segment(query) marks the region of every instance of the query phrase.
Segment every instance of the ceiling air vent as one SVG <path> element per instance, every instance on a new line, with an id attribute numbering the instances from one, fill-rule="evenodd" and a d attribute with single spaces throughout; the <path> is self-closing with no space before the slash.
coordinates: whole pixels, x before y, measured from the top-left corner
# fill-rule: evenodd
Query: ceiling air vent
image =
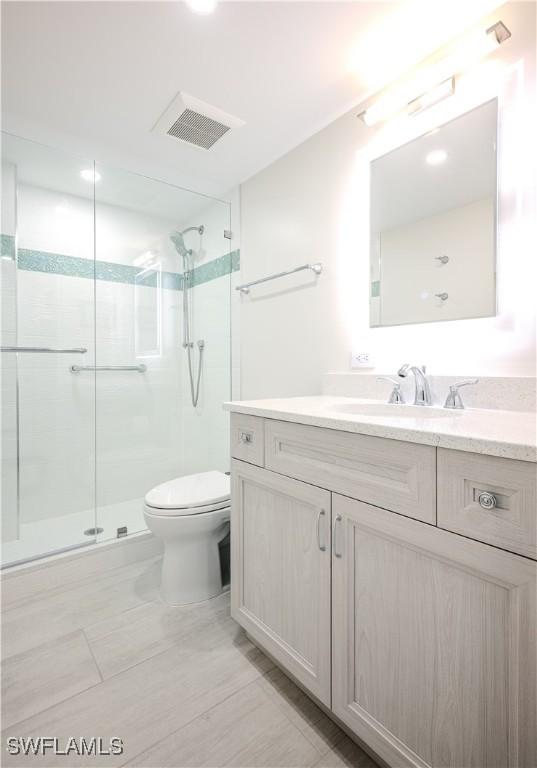
<path id="1" fill-rule="evenodd" d="M 217 108 L 205 103 L 180 91 L 152 129 L 172 138 L 207 150 L 232 129 L 244 126 L 244 121 L 230 115 Z"/>

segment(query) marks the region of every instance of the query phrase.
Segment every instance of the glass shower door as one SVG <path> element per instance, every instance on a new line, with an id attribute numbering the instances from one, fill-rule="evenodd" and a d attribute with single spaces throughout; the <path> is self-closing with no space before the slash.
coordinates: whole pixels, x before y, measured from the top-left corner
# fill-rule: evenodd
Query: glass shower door
<path id="1" fill-rule="evenodd" d="M 94 364 L 94 336 L 93 164 L 31 142 L 4 134 L 2 170 L 2 254 L 1 265 L 2 327 L 1 334 L 2 396 L 2 565 L 23 562 L 95 541 L 95 519 L 95 375 L 81 378 L 72 369 Z"/>
<path id="2" fill-rule="evenodd" d="M 98 165 L 99 180 L 96 186 L 96 316 L 97 524 L 100 538 L 109 539 L 146 530 L 143 514 L 144 496 L 157 484 L 194 472 L 229 468 L 227 417 L 221 405 L 230 395 L 230 279 L 232 259 L 225 232 L 229 229 L 230 205 L 139 175 Z M 199 393 L 195 407 L 192 401 L 192 386 L 196 392 L 201 357 Z M 191 386 L 188 356 L 190 351 L 193 384 Z"/>

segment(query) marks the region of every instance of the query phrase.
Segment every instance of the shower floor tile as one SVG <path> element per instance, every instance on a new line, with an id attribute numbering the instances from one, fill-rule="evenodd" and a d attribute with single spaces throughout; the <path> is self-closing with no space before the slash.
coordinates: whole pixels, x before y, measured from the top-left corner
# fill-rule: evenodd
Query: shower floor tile
<path id="1" fill-rule="evenodd" d="M 257 766 L 264 768 L 351 766 L 358 768 L 375 768 L 375 763 L 355 744 L 249 640 L 229 615 L 229 593 L 206 602 L 180 608 L 167 607 L 158 599 L 159 557 L 114 569 L 96 578 L 28 600 L 3 612 L 3 651 L 6 655 L 4 680 L 8 683 L 3 695 L 4 738 L 51 736 L 63 743 L 70 737 L 122 738 L 125 752 L 115 757 L 55 757 L 51 754 L 22 758 L 4 753 L 3 765 L 71 767 L 89 765 L 193 768 L 197 766 Z"/>

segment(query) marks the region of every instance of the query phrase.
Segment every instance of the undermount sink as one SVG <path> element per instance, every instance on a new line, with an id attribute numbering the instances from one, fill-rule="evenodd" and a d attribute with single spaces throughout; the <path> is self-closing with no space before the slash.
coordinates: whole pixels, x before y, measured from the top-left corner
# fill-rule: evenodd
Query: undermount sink
<path id="1" fill-rule="evenodd" d="M 462 411 L 428 406 L 422 406 L 399 404 L 367 403 L 339 403 L 331 407 L 334 411 L 350 415 L 392 418 L 425 419 L 450 418 L 461 415 Z"/>

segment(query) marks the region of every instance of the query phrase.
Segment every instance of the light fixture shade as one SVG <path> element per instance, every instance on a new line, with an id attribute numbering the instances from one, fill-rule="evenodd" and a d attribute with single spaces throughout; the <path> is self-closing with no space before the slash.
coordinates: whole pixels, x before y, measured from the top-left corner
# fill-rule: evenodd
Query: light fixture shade
<path id="1" fill-rule="evenodd" d="M 411 115 L 415 115 L 454 94 L 455 88 L 455 77 L 489 54 L 511 37 L 511 33 L 503 22 L 499 21 L 488 28 L 462 38 L 451 51 L 450 53 L 416 75 L 415 90 L 419 95 L 408 100 L 409 95 L 412 91 L 412 83 L 407 82 L 403 87 L 385 93 L 368 108 L 357 116 L 368 126 L 372 126 L 404 111 Z"/>
<path id="2" fill-rule="evenodd" d="M 408 103 L 407 108 L 408 115 L 415 115 L 433 106 L 443 100 L 453 95 L 455 91 L 455 78 L 451 77 Z"/>

